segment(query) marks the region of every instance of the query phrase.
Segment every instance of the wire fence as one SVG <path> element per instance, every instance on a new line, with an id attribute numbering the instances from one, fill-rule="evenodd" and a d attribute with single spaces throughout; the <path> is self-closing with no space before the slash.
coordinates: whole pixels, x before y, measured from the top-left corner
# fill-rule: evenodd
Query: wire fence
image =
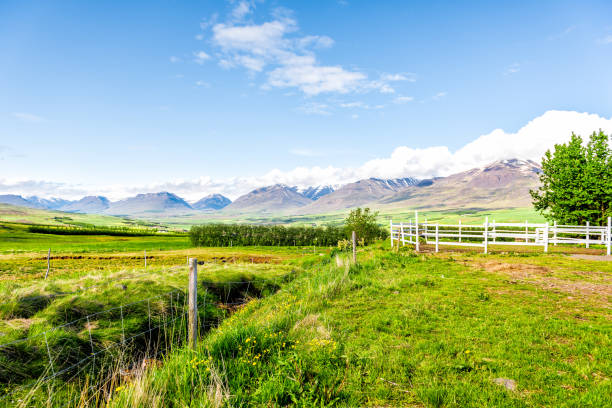
<path id="1" fill-rule="evenodd" d="M 86 405 L 110 396 L 114 387 L 121 382 L 123 377 L 135 374 L 147 367 L 142 366 L 149 360 L 156 362 L 174 346 L 182 344 L 186 341 L 187 294 L 182 290 L 176 289 L 143 299 L 96 312 L 82 315 L 65 323 L 32 333 L 30 329 L 28 336 L 0 344 L 0 406 L 18 406 L 42 401 L 53 406 L 66 401 L 66 393 L 72 392 L 67 406 Z M 199 308 L 200 331 L 206 331 L 219 325 L 223 318 L 235 308 L 278 288 L 288 277 L 284 276 L 270 279 L 260 279 L 225 281 L 221 282 L 202 280 L 197 284 L 204 289 Z"/>

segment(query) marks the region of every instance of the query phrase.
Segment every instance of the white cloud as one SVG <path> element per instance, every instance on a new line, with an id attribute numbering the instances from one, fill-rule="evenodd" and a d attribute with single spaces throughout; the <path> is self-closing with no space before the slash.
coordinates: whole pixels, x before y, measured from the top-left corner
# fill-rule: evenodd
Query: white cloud
<path id="1" fill-rule="evenodd" d="M 404 104 L 410 102 L 414 100 L 414 98 L 410 96 L 397 96 L 393 101 L 394 103 L 399 104 Z"/>
<path id="2" fill-rule="evenodd" d="M 398 73 L 394 74 L 385 74 L 381 75 L 381 79 L 384 81 L 404 81 L 415 82 L 416 80 L 416 74 L 412 73 Z"/>
<path id="3" fill-rule="evenodd" d="M 251 1 L 239 1 L 232 11 L 231 14 L 233 18 L 237 21 L 243 20 L 246 16 L 252 12 L 255 6 Z"/>
<path id="4" fill-rule="evenodd" d="M 415 75 L 410 73 L 384 74 L 375 80 L 369 79 L 367 74 L 357 69 L 348 69 L 340 65 L 326 65 L 319 62 L 315 51 L 335 45 L 333 39 L 325 35 L 311 35 L 301 36 L 297 35 L 299 28 L 291 10 L 278 8 L 273 12 L 270 20 L 257 24 L 250 21 L 244 21 L 244 16 L 252 12 L 254 7 L 253 3 L 240 1 L 231 11 L 229 21 L 211 24 L 212 44 L 216 49 L 220 66 L 227 69 L 238 67 L 246 68 L 251 75 L 261 72 L 265 73 L 266 82 L 262 85 L 262 89 L 283 88 L 297 88 L 306 95 L 311 96 L 327 93 L 347 93 L 376 91 L 389 94 L 396 92 L 388 83 L 396 81 L 415 81 Z"/>
<path id="5" fill-rule="evenodd" d="M 322 156 L 322 153 L 311 149 L 305 148 L 294 148 L 289 151 L 291 154 L 304 157 L 315 157 Z"/>
<path id="6" fill-rule="evenodd" d="M 331 114 L 329 105 L 322 103 L 313 102 L 309 102 L 304 105 L 297 108 L 297 110 L 307 114 L 319 115 L 326 116 Z"/>
<path id="7" fill-rule="evenodd" d="M 22 121 L 27 122 L 34 123 L 43 122 L 45 119 L 42 117 L 34 114 L 22 112 L 15 112 L 10 115 Z"/>
<path id="8" fill-rule="evenodd" d="M 521 68 L 519 63 L 513 63 L 505 69 L 504 74 L 507 75 L 513 74 L 519 72 Z"/>
<path id="9" fill-rule="evenodd" d="M 171 63 L 176 63 L 181 61 L 182 60 L 178 57 L 174 56 L 170 56 L 169 59 Z"/>
<path id="10" fill-rule="evenodd" d="M 608 35 L 603 37 L 598 40 L 599 43 L 605 45 L 612 44 L 612 35 Z"/>
<path id="11" fill-rule="evenodd" d="M 585 137 L 600 129 L 612 135 L 612 118 L 605 118 L 592 114 L 569 111 L 548 111 L 514 132 L 497 129 L 478 137 L 454 152 L 445 146 L 434 146 L 423 148 L 412 148 L 408 146 L 399 146 L 387 157 L 370 160 L 357 167 L 298 167 L 288 171 L 274 169 L 260 176 L 213 179 L 206 176 L 190 180 L 178 180 L 134 186 L 117 185 L 103 186 L 86 186 L 44 181 L 0 179 L 0 194 L 6 193 L 73 198 L 79 198 L 87 194 L 102 194 L 115 199 L 146 192 L 170 191 L 191 200 L 196 200 L 210 193 L 221 193 L 233 199 L 257 187 L 279 183 L 302 187 L 325 184 L 342 184 L 369 177 L 392 178 L 411 176 L 421 178 L 444 176 L 482 166 L 497 160 L 514 158 L 529 159 L 539 162 L 545 151 L 552 148 L 556 144 L 568 141 L 572 131 Z M 290 153 L 300 156 L 316 156 L 317 152 L 304 148 L 295 148 Z"/>
<path id="12" fill-rule="evenodd" d="M 204 62 L 210 58 L 210 57 L 206 52 L 202 51 L 196 51 L 194 52 L 193 53 L 194 57 L 194 61 L 199 64 L 203 64 Z"/>
<path id="13" fill-rule="evenodd" d="M 447 92 L 443 91 L 444 92 L 439 92 L 435 94 L 432 98 L 434 100 L 438 100 L 446 96 L 447 96 Z"/>

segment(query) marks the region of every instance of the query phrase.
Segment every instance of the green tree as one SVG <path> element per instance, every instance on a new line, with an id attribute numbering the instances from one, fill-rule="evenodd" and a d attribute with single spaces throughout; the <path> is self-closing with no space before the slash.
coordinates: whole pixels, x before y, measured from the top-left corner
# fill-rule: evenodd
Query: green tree
<path id="1" fill-rule="evenodd" d="M 548 219 L 567 224 L 583 224 L 587 221 L 599 225 L 605 225 L 607 217 L 612 215 L 612 150 L 610 144 L 610 137 L 601 130 L 590 135 L 589 141 L 585 147 L 582 138 L 572 133 L 569 143 L 555 145 L 552 153 L 548 149 L 542 160 L 542 172 L 540 176 L 541 185 L 538 189 L 530 191 L 535 209 L 539 211 Z"/>
<path id="2" fill-rule="evenodd" d="M 386 229 L 381 228 L 376 221 L 379 212 L 371 212 L 370 208 L 357 208 L 352 210 L 351 210 L 345 221 L 345 231 L 350 238 L 352 231 L 355 231 L 358 239 L 363 239 L 366 244 L 370 243 L 377 238 L 385 238 Z"/>

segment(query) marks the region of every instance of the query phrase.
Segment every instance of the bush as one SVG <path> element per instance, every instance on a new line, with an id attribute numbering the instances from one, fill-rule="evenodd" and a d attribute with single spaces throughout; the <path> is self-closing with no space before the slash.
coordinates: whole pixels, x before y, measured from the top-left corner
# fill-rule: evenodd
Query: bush
<path id="1" fill-rule="evenodd" d="M 283 226 L 264 226 L 217 223 L 191 227 L 189 234 L 191 241 L 194 246 L 212 247 L 243 246 L 309 246 L 313 245 L 326 246 L 335 246 L 339 240 L 344 239 L 344 230 L 339 227 L 329 226 L 325 227 Z"/>

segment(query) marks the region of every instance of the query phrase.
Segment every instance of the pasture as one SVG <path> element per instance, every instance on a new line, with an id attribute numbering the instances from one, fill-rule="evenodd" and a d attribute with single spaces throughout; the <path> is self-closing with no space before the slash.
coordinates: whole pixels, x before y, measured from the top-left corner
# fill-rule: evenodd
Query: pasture
<path id="1" fill-rule="evenodd" d="M 187 237 L 124 237 L 33 234 L 20 230 L 17 240 L 0 244 L 0 344 L 35 335 L 85 316 L 170 293 L 179 294 L 157 303 L 153 326 L 179 318 L 163 342 L 146 337 L 147 342 L 121 343 L 121 339 L 139 334 L 151 316 L 141 301 L 124 315 L 110 312 L 89 326 L 77 322 L 48 336 L 51 358 L 40 338 L 16 348 L 0 348 L 0 380 L 6 393 L 49 373 L 49 361 L 73 363 L 111 344 L 119 344 L 106 357 L 78 372 L 55 378 L 46 385 L 33 386 L 34 392 L 18 391 L 6 406 L 222 406 L 404 406 L 451 407 L 606 406 L 612 391 L 612 350 L 610 314 L 612 263 L 578 258 L 568 254 L 491 245 L 490 255 L 477 250 L 444 248 L 437 253 L 427 244 L 419 254 L 406 247 L 391 251 L 389 241 L 358 249 L 358 265 L 349 264 L 349 255 L 331 248 L 287 247 L 191 248 Z M 184 326 L 180 318 L 187 281 L 187 257 L 198 257 L 202 332 L 197 350 L 184 347 Z M 143 359 L 152 341 L 157 351 L 147 356 L 154 361 L 135 374 L 123 375 Z M 50 277 L 45 281 L 46 251 L 53 245 Z M 575 252 L 598 255 L 602 249 L 576 248 Z M 146 270 L 142 253 L 146 248 L 148 257 Z"/>

